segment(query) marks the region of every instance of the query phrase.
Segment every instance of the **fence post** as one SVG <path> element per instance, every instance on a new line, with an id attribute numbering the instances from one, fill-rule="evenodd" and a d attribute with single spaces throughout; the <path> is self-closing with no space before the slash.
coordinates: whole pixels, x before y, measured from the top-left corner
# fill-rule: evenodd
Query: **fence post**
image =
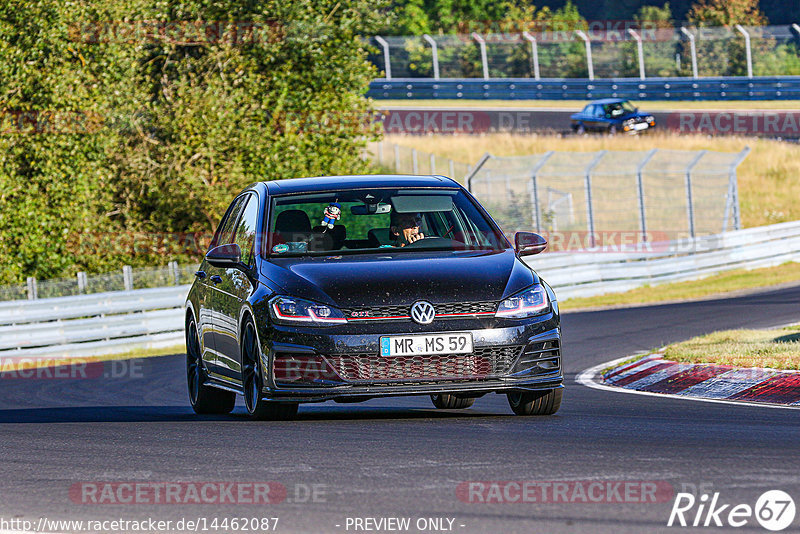
<path id="1" fill-rule="evenodd" d="M 383 142 L 382 140 L 377 142 L 377 144 L 378 160 L 379 164 L 383 165 Z"/>
<path id="2" fill-rule="evenodd" d="M 85 294 L 87 291 L 87 277 L 85 272 L 81 271 L 77 273 L 77 277 L 78 289 L 79 294 Z"/>
<path id="3" fill-rule="evenodd" d="M 645 73 L 645 69 L 642 39 L 638 33 L 634 30 L 629 28 L 628 33 L 636 40 L 637 44 L 637 51 L 639 70 L 641 81 L 646 79 Z"/>
<path id="4" fill-rule="evenodd" d="M 418 157 L 417 150 L 413 148 L 411 152 L 412 156 L 412 174 L 416 174 L 415 175 L 419 173 L 418 164 Z"/>
<path id="5" fill-rule="evenodd" d="M 575 30 L 575 34 L 579 36 L 583 40 L 585 44 L 586 54 L 588 70 L 588 75 L 590 80 L 594 80 L 593 62 L 592 58 L 591 43 L 589 37 L 581 30 Z"/>
<path id="6" fill-rule="evenodd" d="M 540 73 L 538 53 L 538 44 L 536 38 L 528 32 L 526 31 L 521 35 L 527 40 L 531 43 L 531 51 L 532 55 L 531 59 L 533 68 L 534 77 L 535 81 L 540 79 Z"/>
<path id="7" fill-rule="evenodd" d="M 36 300 L 38 297 L 38 292 L 37 281 L 35 277 L 27 277 L 26 281 L 27 287 L 27 296 L 28 300 Z"/>
<path id="8" fill-rule="evenodd" d="M 587 219 L 590 242 L 590 247 L 593 248 L 596 244 L 595 235 L 594 218 L 592 198 L 591 172 L 608 151 L 606 149 L 599 152 L 585 169 L 585 190 L 587 206 Z"/>
<path id="9" fill-rule="evenodd" d="M 127 291 L 131 291 L 133 288 L 133 283 L 132 270 L 131 266 L 125 265 L 122 269 L 123 273 L 124 289 Z"/>
<path id="10" fill-rule="evenodd" d="M 707 150 L 701 150 L 698 154 L 691 162 L 686 169 L 685 174 L 687 209 L 689 227 L 690 237 L 695 238 L 695 226 L 692 191 L 691 174 L 692 170 L 707 152 Z"/>
<path id="11" fill-rule="evenodd" d="M 455 179 L 455 173 L 454 162 L 452 159 L 448 159 L 449 165 L 449 177 L 453 179 Z"/>
<path id="12" fill-rule="evenodd" d="M 737 167 L 744 160 L 751 150 L 749 146 L 746 146 L 738 155 L 732 164 L 729 173 L 729 181 L 730 179 L 733 194 L 732 199 L 732 204 L 734 219 L 734 229 L 740 231 L 741 227 L 738 192 L 738 184 Z"/>
<path id="13" fill-rule="evenodd" d="M 399 173 L 400 171 L 400 148 L 398 144 L 394 144 L 395 169 L 395 171 Z"/>
<path id="14" fill-rule="evenodd" d="M 168 268 L 171 274 L 173 282 L 173 285 L 180 285 L 180 276 L 178 264 L 175 260 L 168 263 Z"/>
<path id="15" fill-rule="evenodd" d="M 477 41 L 479 45 L 481 56 L 482 65 L 483 73 L 483 79 L 488 80 L 489 79 L 488 62 L 487 58 L 486 45 L 485 41 L 477 32 L 473 32 L 472 35 L 473 39 Z"/>
<path id="16" fill-rule="evenodd" d="M 385 73 L 387 81 L 392 79 L 390 58 L 389 45 L 387 41 L 380 36 L 376 36 L 375 38 L 378 43 L 382 46 L 384 54 L 385 66 Z"/>
<path id="17" fill-rule="evenodd" d="M 742 33 L 745 39 L 746 50 L 746 54 L 747 74 L 748 78 L 753 78 L 752 62 L 751 45 L 750 35 L 741 24 L 736 24 L 735 27 L 740 33 Z"/>
<path id="18" fill-rule="evenodd" d="M 689 39 L 690 45 L 691 60 L 692 68 L 693 78 L 698 78 L 698 73 L 696 52 L 695 39 L 694 35 L 690 32 L 684 27 L 679 28 L 683 34 Z"/>
<path id="19" fill-rule="evenodd" d="M 535 166 L 532 171 L 531 188 L 533 208 L 534 208 L 533 221 L 538 234 L 541 230 L 541 217 L 539 204 L 538 185 L 538 174 L 541 169 L 546 163 L 549 158 L 554 154 L 554 151 L 547 151 Z"/>
<path id="20" fill-rule="evenodd" d="M 640 227 L 643 241 L 647 243 L 647 235 L 646 216 L 644 200 L 644 193 L 642 173 L 643 169 L 656 153 L 659 149 L 651 149 L 637 167 L 637 182 L 638 198 L 640 217 Z"/>
<path id="21" fill-rule="evenodd" d="M 436 172 L 435 154 L 431 153 L 430 156 L 430 174 L 435 176 Z"/>
<path id="22" fill-rule="evenodd" d="M 467 190 L 472 194 L 472 181 L 473 177 L 477 174 L 487 161 L 492 157 L 490 153 L 486 152 L 481 158 L 474 167 L 471 167 L 465 179 L 467 186 Z"/>
<path id="23" fill-rule="evenodd" d="M 438 80 L 440 77 L 439 70 L 438 53 L 438 49 L 436 41 L 428 34 L 423 34 L 423 38 L 430 44 L 432 49 L 432 53 L 433 69 L 434 79 Z"/>

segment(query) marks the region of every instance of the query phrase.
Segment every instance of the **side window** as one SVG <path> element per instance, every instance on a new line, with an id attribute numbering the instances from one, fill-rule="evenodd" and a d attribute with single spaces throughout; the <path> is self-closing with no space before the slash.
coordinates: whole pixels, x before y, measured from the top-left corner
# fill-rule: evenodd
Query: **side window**
<path id="1" fill-rule="evenodd" d="M 603 106 L 601 105 L 596 105 L 595 108 L 595 115 L 597 118 L 601 118 L 605 117 L 606 111 L 605 111 Z"/>
<path id="2" fill-rule="evenodd" d="M 227 215 L 223 220 L 217 230 L 211 244 L 212 248 L 220 245 L 232 243 L 233 229 L 243 208 L 246 197 L 242 196 L 237 198 L 229 209 Z"/>
<path id="3" fill-rule="evenodd" d="M 240 221 L 236 229 L 234 239 L 234 243 L 238 244 L 241 250 L 241 261 L 246 265 L 250 265 L 253 253 L 253 246 L 256 235 L 256 229 L 259 207 L 258 197 L 251 193 L 247 198 L 247 203 Z"/>

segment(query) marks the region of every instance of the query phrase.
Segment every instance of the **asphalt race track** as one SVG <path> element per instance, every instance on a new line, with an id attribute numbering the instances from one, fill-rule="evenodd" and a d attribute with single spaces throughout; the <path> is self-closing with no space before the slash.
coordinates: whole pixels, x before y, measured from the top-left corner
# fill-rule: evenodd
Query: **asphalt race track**
<path id="1" fill-rule="evenodd" d="M 777 488 L 800 500 L 800 411 L 707 403 L 615 393 L 587 388 L 575 382 L 576 373 L 603 362 L 714 330 L 738 327 L 765 327 L 800 321 L 800 286 L 730 299 L 563 315 L 566 385 L 564 403 L 556 416 L 541 418 L 513 417 L 504 396 L 485 396 L 467 411 L 436 411 L 426 396 L 373 401 L 362 404 L 327 404 L 301 406 L 298 420 L 290 422 L 249 422 L 240 403 L 231 417 L 197 417 L 190 411 L 186 391 L 182 355 L 120 363 L 106 375 L 83 379 L 0 378 L 0 524 L 11 519 L 152 519 L 163 520 L 230 518 L 279 517 L 277 532 L 376 532 L 357 527 L 354 518 L 411 518 L 409 532 L 417 532 L 418 518 L 446 518 L 443 528 L 424 528 L 424 532 L 650 532 L 715 530 L 666 527 L 674 498 L 672 493 L 660 502 L 553 502 L 473 503 L 457 492 L 460 483 L 472 481 L 554 481 L 653 482 L 676 491 L 719 492 L 719 502 L 754 506 L 761 493 Z M 75 486 L 105 482 L 205 482 L 276 482 L 286 487 L 287 501 L 273 504 L 86 504 Z M 765 532 L 753 518 L 739 532 Z M 787 531 L 798 529 L 799 515 Z"/>

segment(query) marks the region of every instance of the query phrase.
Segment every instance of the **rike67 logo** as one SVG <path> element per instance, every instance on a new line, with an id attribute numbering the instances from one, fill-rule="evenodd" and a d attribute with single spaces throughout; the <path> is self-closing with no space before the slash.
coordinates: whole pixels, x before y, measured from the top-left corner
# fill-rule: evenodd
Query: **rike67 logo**
<path id="1" fill-rule="evenodd" d="M 771 490 L 762 494 L 756 501 L 753 507 L 745 503 L 734 505 L 720 501 L 720 492 L 715 492 L 710 498 L 708 494 L 702 494 L 698 499 L 692 493 L 678 493 L 673 504 L 667 526 L 696 527 L 741 527 L 750 524 L 753 519 L 762 527 L 771 531 L 782 531 L 791 525 L 795 517 L 796 509 L 792 497 L 782 490 Z"/>

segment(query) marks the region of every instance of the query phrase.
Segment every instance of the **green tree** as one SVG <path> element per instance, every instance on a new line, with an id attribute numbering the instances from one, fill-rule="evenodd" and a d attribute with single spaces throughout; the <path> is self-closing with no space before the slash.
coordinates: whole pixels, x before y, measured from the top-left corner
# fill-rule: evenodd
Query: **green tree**
<path id="1" fill-rule="evenodd" d="M 97 0 L 61 3 L 51 0 L 11 0 L 0 7 L 0 97 L 6 125 L 0 139 L 0 283 L 73 274 L 76 270 L 99 271 L 129 264 L 167 263 L 183 250 L 175 240 L 146 239 L 142 245 L 131 244 L 133 233 L 211 232 L 234 194 L 253 181 L 312 175 L 364 172 L 369 166 L 360 156 L 365 141 L 376 134 L 376 125 L 370 121 L 371 103 L 362 97 L 375 73 L 360 35 L 373 34 L 384 20 L 383 4 L 362 0 L 311 0 L 248 2 L 229 0 Z M 116 21 L 123 28 L 145 21 L 188 23 L 225 29 L 219 37 L 203 32 L 197 40 L 171 33 L 147 36 L 132 31 L 124 37 L 98 25 L 96 21 Z M 78 126 L 53 124 L 62 116 L 90 118 Z M 10 126 L 11 118 L 23 116 L 23 127 Z"/>

